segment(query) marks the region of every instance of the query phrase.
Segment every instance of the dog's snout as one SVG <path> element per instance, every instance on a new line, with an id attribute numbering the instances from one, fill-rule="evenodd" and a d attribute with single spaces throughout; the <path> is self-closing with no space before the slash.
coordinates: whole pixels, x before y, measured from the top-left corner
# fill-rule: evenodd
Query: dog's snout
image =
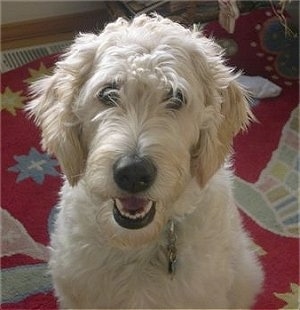
<path id="1" fill-rule="evenodd" d="M 141 157 L 135 154 L 131 155 L 124 156 L 118 159 L 115 163 L 113 167 L 113 176 L 116 183 L 119 187 L 121 189 L 131 193 L 135 193 L 143 191 L 148 189 L 153 183 L 157 174 L 157 170 L 153 162 L 149 158 L 145 157 Z"/>

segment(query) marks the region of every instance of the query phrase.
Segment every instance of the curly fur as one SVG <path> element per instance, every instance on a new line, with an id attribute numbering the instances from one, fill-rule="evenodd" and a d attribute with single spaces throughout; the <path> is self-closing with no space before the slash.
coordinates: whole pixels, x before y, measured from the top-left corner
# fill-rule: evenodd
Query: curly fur
<path id="1" fill-rule="evenodd" d="M 59 213 L 51 240 L 50 270 L 53 277 L 56 294 L 62 308 L 240 308 L 250 308 L 260 290 L 263 278 L 261 267 L 251 248 L 249 239 L 242 226 L 231 190 L 231 171 L 228 159 L 234 134 L 247 127 L 252 115 L 248 107 L 245 93 L 236 81 L 238 75 L 225 65 L 220 47 L 210 39 L 205 37 L 196 29 L 192 31 L 163 17 L 142 15 L 129 22 L 121 18 L 110 24 L 99 34 L 80 34 L 69 50 L 57 64 L 53 75 L 35 83 L 32 89 L 34 96 L 27 109 L 42 130 L 42 146 L 58 158 L 66 178 L 60 194 Z M 156 212 L 154 220 L 144 228 L 133 230 L 121 227 L 112 217 L 113 198 L 126 195 L 114 181 L 112 170 L 118 156 L 132 152 L 148 156 L 157 166 L 157 176 L 151 188 L 134 195 L 156 201 Z M 177 238 L 178 264 L 173 280 L 167 272 L 167 224 L 170 219 L 174 220 Z M 98 97 L 99 91 L 111 82 L 119 85 L 119 99 L 114 106 L 106 106 Z M 180 89 L 186 98 L 184 106 L 177 110 L 168 108 L 167 92 L 171 89 Z"/>

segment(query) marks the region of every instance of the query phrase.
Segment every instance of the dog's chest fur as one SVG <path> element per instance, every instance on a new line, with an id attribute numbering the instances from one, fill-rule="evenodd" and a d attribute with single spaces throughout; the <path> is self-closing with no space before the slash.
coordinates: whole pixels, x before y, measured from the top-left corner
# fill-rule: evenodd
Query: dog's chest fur
<path id="1" fill-rule="evenodd" d="M 54 278 L 60 278 L 58 292 L 68 289 L 61 285 L 65 280 L 68 287 L 72 282 L 72 299 L 76 301 L 76 305 L 85 308 L 180 308 L 210 307 L 212 295 L 208 292 L 218 292 L 218 302 L 214 301 L 214 305 L 222 307 L 228 303 L 226 295 L 231 285 L 232 279 L 232 270 L 226 268 L 232 259 L 233 245 L 232 236 L 228 231 L 228 224 L 239 230 L 239 225 L 235 212 L 227 202 L 226 191 L 214 183 L 214 191 L 223 191 L 224 196 L 214 195 L 208 187 L 201 197 L 192 194 L 192 188 L 186 191 L 190 198 L 182 197 L 192 210 L 192 204 L 200 203 L 192 213 L 181 217 L 175 226 L 177 255 L 176 271 L 173 277 L 168 273 L 168 240 L 167 231 L 162 232 L 161 239 L 137 249 L 126 249 L 122 250 L 106 245 L 100 244 L 97 227 L 90 223 L 86 226 L 89 217 L 81 211 L 69 213 L 69 209 L 80 210 L 80 204 L 90 202 L 79 199 L 71 194 L 65 194 L 61 203 L 63 207 L 59 216 L 57 230 L 52 239 L 53 257 L 50 263 Z M 64 229 L 64 236 L 69 240 L 62 240 L 56 237 L 61 234 Z M 69 222 L 68 225 L 60 225 L 60 221 Z M 68 248 L 64 248 L 64 242 L 70 244 Z M 199 195 L 199 190 L 196 186 L 195 190 Z M 73 195 L 80 195 L 76 190 Z M 224 291 L 224 284 L 229 288 Z M 223 283 L 221 291 L 219 283 Z M 185 297 L 181 296 L 184 289 Z M 198 197 L 196 202 L 192 197 Z"/>
<path id="2" fill-rule="evenodd" d="M 27 106 L 28 111 L 42 131 L 42 145 L 50 153 L 56 155 L 65 177 L 65 184 L 61 193 L 60 210 L 51 239 L 50 271 L 54 282 L 55 292 L 62 308 L 80 309 L 107 308 L 247 308 L 252 305 L 261 286 L 263 274 L 251 246 L 247 233 L 243 230 L 231 190 L 232 184 L 227 160 L 231 153 L 233 138 L 239 131 L 246 128 L 253 117 L 245 92 L 237 81 L 238 74 L 226 66 L 219 46 L 196 29 L 190 30 L 163 17 L 140 15 L 129 22 L 121 18 L 110 24 L 99 34 L 81 34 L 55 67 L 53 75 L 36 82 L 32 88 L 33 98 Z M 175 225 L 177 258 L 177 267 L 173 280 L 168 272 L 168 241 L 166 225 L 173 221 Z"/>

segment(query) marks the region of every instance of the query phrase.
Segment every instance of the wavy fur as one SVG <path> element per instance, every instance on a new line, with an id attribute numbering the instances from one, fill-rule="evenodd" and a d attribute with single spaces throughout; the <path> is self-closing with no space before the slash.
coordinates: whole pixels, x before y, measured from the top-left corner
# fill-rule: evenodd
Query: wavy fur
<path id="1" fill-rule="evenodd" d="M 42 146 L 58 158 L 66 177 L 60 196 L 59 213 L 55 230 L 51 238 L 50 270 L 53 277 L 56 294 L 62 308 L 203 308 L 250 308 L 262 284 L 263 274 L 259 263 L 251 248 L 250 240 L 241 223 L 231 190 L 231 172 L 228 160 L 234 135 L 247 127 L 252 117 L 244 90 L 236 82 L 237 74 L 225 65 L 220 47 L 197 31 L 191 31 L 165 18 L 142 15 L 129 22 L 121 19 L 109 24 L 100 34 L 80 34 L 71 47 L 57 64 L 53 75 L 37 82 L 32 88 L 33 98 L 27 109 L 42 130 Z M 154 221 L 142 229 L 132 230 L 119 226 L 113 216 L 113 198 L 132 195 L 122 191 L 114 181 L 112 169 L 119 156 L 132 153 L 151 158 L 157 169 L 157 178 L 148 190 L 134 195 L 157 202 Z M 177 237 L 178 264 L 175 276 L 172 280 L 167 271 L 167 224 L 170 219 L 174 220 Z M 99 100 L 99 92 L 108 85 L 117 85 L 117 99 L 110 107 Z M 179 88 L 185 100 L 180 109 L 170 109 L 170 90 L 175 94 Z"/>

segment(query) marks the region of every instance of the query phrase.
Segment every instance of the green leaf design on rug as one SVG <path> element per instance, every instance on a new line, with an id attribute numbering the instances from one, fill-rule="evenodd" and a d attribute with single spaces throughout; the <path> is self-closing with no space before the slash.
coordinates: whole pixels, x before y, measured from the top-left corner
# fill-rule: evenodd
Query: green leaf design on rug
<path id="1" fill-rule="evenodd" d="M 280 142 L 278 148 L 274 151 L 270 160 L 267 166 L 262 172 L 258 181 L 254 184 L 245 181 L 237 177 L 235 179 L 235 197 L 240 208 L 249 216 L 260 225 L 266 229 L 283 236 L 292 237 L 299 237 L 299 211 L 298 207 L 299 187 L 299 181 L 298 176 L 300 163 L 298 150 L 299 132 L 299 108 L 297 107 L 292 113 L 289 120 L 283 129 Z"/>
<path id="2" fill-rule="evenodd" d="M 53 69 L 52 67 L 48 68 L 41 62 L 39 67 L 37 70 L 30 68 L 28 69 L 30 76 L 30 77 L 23 81 L 25 82 L 29 84 L 30 84 L 44 76 L 49 75 L 52 73 Z"/>
<path id="3" fill-rule="evenodd" d="M 263 256 L 267 255 L 267 252 L 259 245 L 252 240 L 250 239 L 251 244 L 250 242 L 250 244 L 251 250 L 259 256 Z"/>
<path id="4" fill-rule="evenodd" d="M 2 303 L 15 303 L 20 301 L 31 295 L 35 294 L 49 292 L 52 288 L 51 279 L 48 273 L 47 265 L 48 264 L 45 263 L 41 264 L 27 265 L 19 267 L 9 268 L 2 270 Z"/>
<path id="5" fill-rule="evenodd" d="M 287 303 L 286 304 L 283 308 L 284 309 L 299 309 L 300 303 L 300 286 L 294 283 L 290 283 L 291 291 L 286 293 L 274 293 L 275 296 L 279 299 L 280 299 Z"/>
<path id="6" fill-rule="evenodd" d="M 26 99 L 26 97 L 22 96 L 21 97 L 22 91 L 15 91 L 17 92 L 12 91 L 9 87 L 6 87 L 3 93 L 1 93 L 1 111 L 4 110 L 8 112 L 14 116 L 16 116 L 17 112 L 15 111 L 18 109 L 23 109 L 24 103 Z"/>

